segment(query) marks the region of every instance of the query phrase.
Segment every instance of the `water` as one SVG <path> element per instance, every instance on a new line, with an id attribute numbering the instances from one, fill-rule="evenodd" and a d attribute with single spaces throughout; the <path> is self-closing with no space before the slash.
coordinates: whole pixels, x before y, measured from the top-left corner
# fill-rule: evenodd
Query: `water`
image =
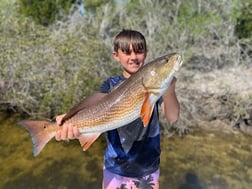
<path id="1" fill-rule="evenodd" d="M 7 189 L 78 189 L 82 188 L 95 189 L 101 188 L 103 159 L 103 154 L 105 147 L 105 141 L 102 136 L 88 151 L 83 152 L 77 141 L 63 142 L 57 142 L 53 140 L 48 144 L 38 157 L 34 158 L 32 154 L 32 146 L 29 134 L 21 127 L 16 124 L 20 117 L 12 114 L 0 113 L 0 188 Z M 162 147 L 160 185 L 161 189 L 252 189 L 252 137 L 245 136 L 241 134 L 226 134 L 221 131 L 217 132 L 195 131 L 182 139 L 176 135 L 170 138 L 162 137 Z"/>

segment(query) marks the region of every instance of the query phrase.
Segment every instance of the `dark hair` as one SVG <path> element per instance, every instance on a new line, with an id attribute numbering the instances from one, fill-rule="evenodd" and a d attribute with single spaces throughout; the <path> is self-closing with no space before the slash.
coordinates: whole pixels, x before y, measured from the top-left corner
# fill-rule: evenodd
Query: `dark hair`
<path id="1" fill-rule="evenodd" d="M 124 29 L 115 37 L 114 42 L 114 51 L 118 53 L 118 49 L 120 49 L 123 51 L 121 52 L 129 53 L 130 51 L 130 45 L 132 45 L 133 51 L 136 53 L 143 53 L 147 51 L 147 47 L 145 38 L 140 32 L 133 30 L 128 30 Z"/>

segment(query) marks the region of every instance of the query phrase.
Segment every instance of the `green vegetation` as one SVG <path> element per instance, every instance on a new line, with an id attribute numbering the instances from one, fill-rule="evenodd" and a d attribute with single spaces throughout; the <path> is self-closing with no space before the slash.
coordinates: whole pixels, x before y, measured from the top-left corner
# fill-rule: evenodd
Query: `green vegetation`
<path id="1" fill-rule="evenodd" d="M 236 10 L 235 14 L 236 12 L 237 23 L 235 27 L 235 33 L 238 37 L 242 39 L 243 38 L 250 38 L 252 35 L 252 2 L 248 0 L 246 0 L 241 2 L 238 4 L 239 8 L 238 11 L 236 7 L 235 11 Z"/>
<path id="2" fill-rule="evenodd" d="M 100 1 L 85 1 L 86 13 L 83 17 L 78 13 L 78 4 L 69 13 L 69 4 L 75 1 L 34 1 L 28 5 L 28 1 L 22 0 L 1 0 L 0 5 L 0 98 L 1 109 L 11 109 L 29 114 L 35 117 L 52 117 L 56 114 L 64 112 L 93 91 L 98 89 L 103 79 L 118 72 L 119 66 L 112 58 L 111 54 L 113 37 L 123 28 L 131 28 L 141 31 L 146 37 L 149 49 L 148 60 L 168 52 L 177 51 L 184 54 L 185 62 L 193 56 L 206 57 L 217 63 L 224 59 L 227 64 L 251 64 L 251 57 L 249 53 L 241 55 L 245 43 L 247 49 L 251 46 L 251 36 L 240 46 L 240 39 L 235 35 L 236 19 L 241 17 L 236 13 L 243 11 L 244 6 L 240 10 L 238 5 L 233 13 L 232 11 L 239 1 L 214 1 L 210 0 L 204 1 L 161 1 L 149 0 L 143 1 L 139 0 L 125 1 L 104 1 L 102 5 Z M 60 9 L 66 11 L 64 14 L 59 14 Z M 47 4 L 56 3 L 49 8 Z"/>
<path id="3" fill-rule="evenodd" d="M 81 99 L 93 91 L 98 89 L 102 79 L 108 76 L 108 72 L 113 73 L 112 63 L 109 49 L 105 47 L 102 41 L 96 32 L 95 28 L 90 25 L 86 25 L 87 27 L 80 28 L 74 33 L 66 29 L 51 31 L 47 28 L 35 24 L 28 18 L 16 17 L 10 17 L 14 20 L 5 20 L 0 27 L 4 29 L 0 38 L 1 47 L 0 51 L 1 57 L 0 61 L 1 67 L 0 75 L 1 87 L 1 103 L 5 105 L 4 107 L 15 109 L 36 117 L 51 117 L 57 113 L 63 113 Z M 10 7 L 14 8 L 15 4 L 10 5 L 6 0 L 6 4 Z M 7 11 L 0 16 L 7 18 Z M 12 22 L 12 26 L 7 22 Z M 12 10 L 14 15 L 15 9 Z"/>
<path id="4" fill-rule="evenodd" d="M 19 9 L 24 15 L 28 17 L 32 17 L 32 18 L 35 23 L 47 26 L 51 24 L 56 20 L 56 16 L 60 15 L 60 13 L 63 14 L 67 14 L 73 3 L 75 3 L 75 0 L 41 0 L 37 1 L 31 0 L 18 0 L 19 8 Z"/>

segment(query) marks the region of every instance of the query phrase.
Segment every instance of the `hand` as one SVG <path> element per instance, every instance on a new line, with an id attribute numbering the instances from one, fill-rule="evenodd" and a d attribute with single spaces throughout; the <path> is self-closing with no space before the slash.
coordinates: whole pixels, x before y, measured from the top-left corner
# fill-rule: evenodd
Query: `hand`
<path id="1" fill-rule="evenodd" d="M 178 78 L 174 77 L 173 78 L 168 89 L 169 92 L 169 90 L 172 91 L 170 90 L 174 91 L 175 89 L 175 85 L 177 81 L 177 79 Z"/>
<path id="2" fill-rule="evenodd" d="M 56 123 L 61 126 L 62 125 L 62 121 L 64 117 L 66 114 L 62 114 L 56 117 Z"/>
<path id="3" fill-rule="evenodd" d="M 174 77 L 169 87 L 165 93 L 164 93 L 162 97 L 163 97 L 163 103 L 161 104 L 161 108 L 163 111 L 165 115 L 167 121 L 171 123 L 173 123 L 179 118 L 180 108 L 179 102 L 178 102 L 175 90 L 175 85 L 177 80 L 176 77 Z"/>
<path id="4" fill-rule="evenodd" d="M 80 135 L 79 129 L 72 124 L 73 123 L 67 123 L 69 124 L 64 124 L 62 125 L 62 129 L 56 132 L 55 139 L 58 141 L 63 140 L 78 139 L 78 138 Z M 61 125 L 62 120 L 65 115 L 65 114 L 61 115 L 60 115 L 56 117 L 56 121 L 58 125 Z"/>

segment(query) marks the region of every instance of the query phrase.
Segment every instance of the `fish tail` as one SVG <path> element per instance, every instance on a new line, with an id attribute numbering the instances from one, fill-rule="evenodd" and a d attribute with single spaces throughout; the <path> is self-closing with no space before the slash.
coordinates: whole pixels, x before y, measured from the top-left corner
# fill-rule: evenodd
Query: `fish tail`
<path id="1" fill-rule="evenodd" d="M 23 120 L 19 122 L 19 125 L 23 126 L 29 133 L 32 139 L 33 147 L 33 155 L 36 156 L 40 153 L 46 144 L 55 136 L 55 132 L 50 132 L 48 128 L 49 125 L 52 125 L 52 122 L 46 121 L 37 121 L 27 120 Z"/>

